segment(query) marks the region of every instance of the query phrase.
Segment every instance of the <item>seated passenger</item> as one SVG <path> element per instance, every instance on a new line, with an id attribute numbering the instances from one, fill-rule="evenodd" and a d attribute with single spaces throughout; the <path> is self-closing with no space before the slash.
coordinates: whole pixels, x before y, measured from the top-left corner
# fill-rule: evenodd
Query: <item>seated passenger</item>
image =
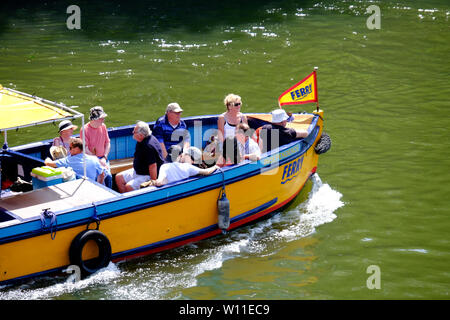
<path id="1" fill-rule="evenodd" d="M 202 152 L 198 148 L 194 147 L 189 147 L 178 157 L 176 162 L 162 164 L 157 180 L 153 180 L 141 185 L 141 187 L 152 186 L 161 186 L 173 182 L 188 178 L 188 177 L 198 175 L 196 174 L 204 175 L 208 175 L 215 171 L 219 166 L 215 166 L 205 169 L 199 167 L 202 163 Z"/>
<path id="2" fill-rule="evenodd" d="M 139 189 L 141 184 L 150 180 L 157 180 L 161 165 L 164 163 L 161 146 L 157 139 L 153 136 L 148 124 L 142 121 L 138 121 L 133 131 L 133 137 L 137 142 L 134 155 L 133 168 L 121 172 L 116 175 L 116 183 L 118 188 L 121 193 Z"/>
<path id="3" fill-rule="evenodd" d="M 168 162 L 174 161 L 182 151 L 190 146 L 190 139 L 186 124 L 181 118 L 182 108 L 175 101 L 167 106 L 165 115 L 159 118 L 156 122 L 153 128 L 153 134 L 160 143 L 164 159 Z"/>
<path id="4" fill-rule="evenodd" d="M 244 114 L 240 112 L 242 104 L 242 101 L 240 96 L 233 94 L 229 94 L 224 98 L 224 103 L 227 111 L 221 114 L 218 118 L 218 122 L 219 138 L 222 142 L 228 137 L 234 137 L 235 135 L 236 126 L 240 123 L 247 123 L 247 118 Z"/>
<path id="5" fill-rule="evenodd" d="M 251 137 L 253 132 L 250 128 L 247 123 L 240 123 L 236 128 L 236 137 L 238 141 L 238 146 L 243 159 L 246 160 L 256 161 L 260 159 L 261 153 L 260 149 L 258 145 Z"/>
<path id="6" fill-rule="evenodd" d="M 65 148 L 67 152 L 66 151 L 66 156 L 69 152 L 69 149 L 71 137 L 72 136 L 74 131 L 78 128 L 77 126 L 72 124 L 73 123 L 69 120 L 64 120 L 59 123 L 59 136 L 54 138 L 53 141 L 52 146 L 56 147 L 61 146 Z"/>
<path id="7" fill-rule="evenodd" d="M 59 159 L 55 161 L 48 158 L 45 159 L 45 165 L 56 168 L 57 167 L 71 167 L 75 173 L 81 176 L 84 176 L 83 145 L 81 138 L 72 138 L 70 144 L 69 148 L 70 156 L 63 158 Z M 91 179 L 99 183 L 103 184 L 105 173 L 105 169 L 101 165 L 98 158 L 94 156 L 86 155 L 86 176 Z"/>
<path id="8" fill-rule="evenodd" d="M 242 157 L 239 149 L 238 142 L 237 138 L 235 136 L 233 137 L 227 137 L 223 143 L 222 148 L 222 153 L 219 157 L 217 164 L 220 168 L 221 167 L 238 164 L 242 161 Z"/>
<path id="9" fill-rule="evenodd" d="M 289 117 L 283 109 L 277 109 L 272 112 L 272 123 L 263 126 L 259 136 L 259 145 L 262 152 L 266 152 L 272 150 L 289 143 L 299 138 L 304 138 L 308 136 L 308 132 L 305 130 L 298 130 L 291 128 L 286 128 L 287 121 Z"/>
<path id="10" fill-rule="evenodd" d="M 209 167 L 215 165 L 221 153 L 220 149 L 222 144 L 219 140 L 218 136 L 213 134 L 207 142 L 205 147 L 203 151 L 203 160 L 206 166 Z"/>

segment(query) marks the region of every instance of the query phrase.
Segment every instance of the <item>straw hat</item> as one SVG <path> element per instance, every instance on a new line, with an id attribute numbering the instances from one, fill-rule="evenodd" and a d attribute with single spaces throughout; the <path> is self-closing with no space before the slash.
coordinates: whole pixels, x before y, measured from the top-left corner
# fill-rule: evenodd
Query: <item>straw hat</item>
<path id="1" fill-rule="evenodd" d="M 60 159 L 66 157 L 67 155 L 67 151 L 65 147 L 61 146 L 52 146 L 50 149 L 50 153 L 54 161 L 55 160 Z"/>
<path id="2" fill-rule="evenodd" d="M 75 124 L 74 126 L 70 120 L 64 120 L 59 123 L 59 131 L 57 132 L 60 132 L 64 130 L 67 130 L 73 128 L 75 130 L 78 128 Z"/>

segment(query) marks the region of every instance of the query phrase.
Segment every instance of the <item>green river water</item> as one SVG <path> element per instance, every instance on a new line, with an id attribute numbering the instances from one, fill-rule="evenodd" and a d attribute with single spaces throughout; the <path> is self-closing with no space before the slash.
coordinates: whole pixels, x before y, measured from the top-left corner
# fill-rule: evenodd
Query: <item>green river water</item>
<path id="1" fill-rule="evenodd" d="M 137 120 L 153 121 L 163 114 L 167 104 L 176 100 L 184 109 L 183 116 L 220 113 L 224 111 L 222 100 L 227 93 L 237 93 L 243 98 L 243 112 L 268 112 L 275 108 L 280 94 L 318 67 L 319 104 L 325 113 L 325 128 L 333 140 L 331 150 L 320 157 L 317 176 L 309 182 L 291 206 L 272 218 L 216 238 L 126 263 L 112 264 L 102 272 L 75 284 L 48 277 L 17 286 L 0 287 L 0 299 L 400 299 L 449 299 L 450 277 L 449 195 L 450 175 L 450 118 L 446 113 L 450 106 L 450 4 L 446 1 L 317 1 L 217 1 L 99 2 L 91 1 L 5 2 L 0 13 L 0 85 L 74 106 L 87 116 L 90 107 L 101 104 L 108 114 L 106 124 L 110 127 L 132 124 Z M 53 138 L 57 131 L 56 126 L 48 125 L 8 132 L 9 146 Z M 81 30 L 68 30 L 66 7 L 77 3 L 81 13 Z M 381 8 L 380 29 L 369 29 L 366 22 L 370 15 L 366 10 L 371 4 Z M 286 108 L 290 111 L 314 111 L 315 104 Z M 373 287 L 375 274 L 371 268 L 379 270 L 379 286 Z"/>

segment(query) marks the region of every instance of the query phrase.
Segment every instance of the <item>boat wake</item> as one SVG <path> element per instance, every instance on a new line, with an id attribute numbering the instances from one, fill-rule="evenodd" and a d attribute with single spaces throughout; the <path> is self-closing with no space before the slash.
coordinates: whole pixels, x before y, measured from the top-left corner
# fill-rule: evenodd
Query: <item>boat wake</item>
<path id="1" fill-rule="evenodd" d="M 182 293 L 184 289 L 197 286 L 200 275 L 216 269 L 220 269 L 227 260 L 239 257 L 250 258 L 254 256 L 260 257 L 273 255 L 282 248 L 286 243 L 303 238 L 314 233 L 318 226 L 331 222 L 337 217 L 335 211 L 345 204 L 341 201 L 342 194 L 323 183 L 318 175 L 314 174 L 311 178 L 312 186 L 306 200 L 299 204 L 290 207 L 284 210 L 283 214 L 276 214 L 271 218 L 249 226 L 241 228 L 226 235 L 217 237 L 151 256 L 118 264 L 110 263 L 108 267 L 83 280 L 74 282 L 73 276 L 69 276 L 54 284 L 54 278 L 49 278 L 42 280 L 34 280 L 19 287 L 0 287 L 0 300 L 43 299 L 133 299 L 137 300 L 152 299 L 176 299 L 183 298 Z"/>

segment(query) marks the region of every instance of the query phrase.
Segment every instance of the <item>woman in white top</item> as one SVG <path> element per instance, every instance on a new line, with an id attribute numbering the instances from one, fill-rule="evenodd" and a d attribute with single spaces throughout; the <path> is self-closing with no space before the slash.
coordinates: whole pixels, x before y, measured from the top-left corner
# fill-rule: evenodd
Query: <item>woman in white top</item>
<path id="1" fill-rule="evenodd" d="M 219 138 L 222 143 L 227 137 L 235 137 L 236 126 L 240 123 L 247 123 L 247 117 L 243 114 L 240 111 L 242 105 L 242 101 L 240 96 L 233 94 L 229 94 L 224 98 L 224 103 L 227 109 L 227 111 L 220 115 L 218 119 Z"/>

